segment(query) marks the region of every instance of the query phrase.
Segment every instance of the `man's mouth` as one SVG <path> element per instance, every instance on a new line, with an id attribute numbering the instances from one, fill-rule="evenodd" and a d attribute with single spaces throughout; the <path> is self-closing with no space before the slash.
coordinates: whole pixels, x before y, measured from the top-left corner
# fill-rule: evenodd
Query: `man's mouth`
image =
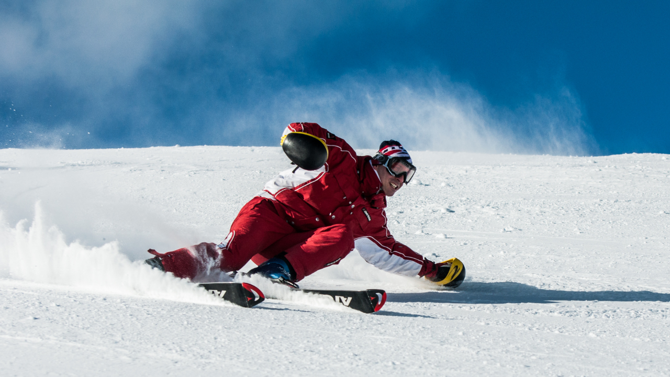
<path id="1" fill-rule="evenodd" d="M 389 184 L 396 190 L 398 190 L 398 186 L 396 184 L 392 183 Z"/>

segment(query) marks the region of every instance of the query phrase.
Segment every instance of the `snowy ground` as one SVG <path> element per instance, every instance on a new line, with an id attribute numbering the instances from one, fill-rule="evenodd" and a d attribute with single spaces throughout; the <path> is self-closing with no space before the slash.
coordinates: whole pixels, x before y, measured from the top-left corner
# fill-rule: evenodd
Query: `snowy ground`
<path id="1" fill-rule="evenodd" d="M 456 256 L 465 263 L 469 277 L 458 291 L 436 291 L 418 279 L 399 278 L 373 269 L 354 252 L 340 265 L 320 272 L 302 281 L 304 287 L 384 288 L 390 293 L 384 311 L 369 316 L 325 302 L 302 298 L 302 302 L 270 300 L 251 310 L 230 306 L 187 283 L 143 266 L 147 248 L 165 251 L 202 241 L 221 241 L 238 210 L 276 173 L 289 165 L 279 148 L 203 147 L 108 150 L 0 150 L 0 376 L 69 375 L 87 376 L 146 375 L 345 375 L 508 376 L 531 375 L 670 375 L 670 189 L 670 156 L 648 154 L 582 158 L 425 152 L 412 152 L 419 170 L 414 182 L 389 201 L 390 228 L 398 239 L 437 261 Z"/>

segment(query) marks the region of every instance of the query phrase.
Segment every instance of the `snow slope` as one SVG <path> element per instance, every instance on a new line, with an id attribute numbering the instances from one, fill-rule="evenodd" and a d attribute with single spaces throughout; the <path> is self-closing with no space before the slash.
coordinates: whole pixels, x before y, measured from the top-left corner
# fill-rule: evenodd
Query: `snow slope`
<path id="1" fill-rule="evenodd" d="M 221 241 L 240 207 L 261 189 L 264 183 L 289 165 L 279 148 L 218 147 L 161 148 L 102 150 L 0 150 L 0 376 L 72 375 L 279 375 L 538 375 L 670 375 L 670 285 L 668 256 L 670 248 L 670 156 L 649 154 L 596 157 L 564 157 L 412 152 L 419 170 L 414 182 L 389 201 L 389 225 L 396 238 L 436 261 L 458 256 L 467 266 L 468 279 L 457 291 L 438 291 L 420 280 L 393 276 L 367 265 L 354 251 L 343 263 L 304 279 L 303 287 L 385 288 L 389 293 L 384 311 L 369 316 L 320 300 L 300 296 L 300 301 L 270 300 L 253 309 L 242 309 L 219 301 L 188 283 L 150 269 L 141 263 L 150 247 L 163 252 L 203 241 Z"/>

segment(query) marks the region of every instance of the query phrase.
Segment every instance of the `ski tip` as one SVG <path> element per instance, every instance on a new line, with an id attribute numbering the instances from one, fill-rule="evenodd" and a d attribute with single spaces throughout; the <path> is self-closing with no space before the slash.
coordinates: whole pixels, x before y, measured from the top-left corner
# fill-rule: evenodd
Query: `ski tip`
<path id="1" fill-rule="evenodd" d="M 386 302 L 387 296 L 385 290 L 372 289 L 374 290 L 367 290 L 368 295 L 372 304 L 373 312 L 378 312 L 383 307 Z"/>
<path id="2" fill-rule="evenodd" d="M 242 287 L 245 291 L 245 296 L 247 300 L 247 306 L 250 307 L 256 306 L 265 300 L 265 297 L 263 293 L 260 289 L 253 285 L 248 283 L 242 283 Z"/>

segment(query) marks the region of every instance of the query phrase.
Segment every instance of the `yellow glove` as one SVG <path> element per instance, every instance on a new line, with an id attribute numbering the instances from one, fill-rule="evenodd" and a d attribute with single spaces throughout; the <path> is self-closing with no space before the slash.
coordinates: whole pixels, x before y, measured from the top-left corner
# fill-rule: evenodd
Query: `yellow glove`
<path id="1" fill-rule="evenodd" d="M 462 262 L 456 258 L 451 258 L 451 259 L 438 263 L 434 263 L 426 260 L 426 263 L 433 264 L 427 266 L 427 271 L 423 277 L 441 286 L 456 288 L 462 283 L 466 275 L 465 268 Z"/>

